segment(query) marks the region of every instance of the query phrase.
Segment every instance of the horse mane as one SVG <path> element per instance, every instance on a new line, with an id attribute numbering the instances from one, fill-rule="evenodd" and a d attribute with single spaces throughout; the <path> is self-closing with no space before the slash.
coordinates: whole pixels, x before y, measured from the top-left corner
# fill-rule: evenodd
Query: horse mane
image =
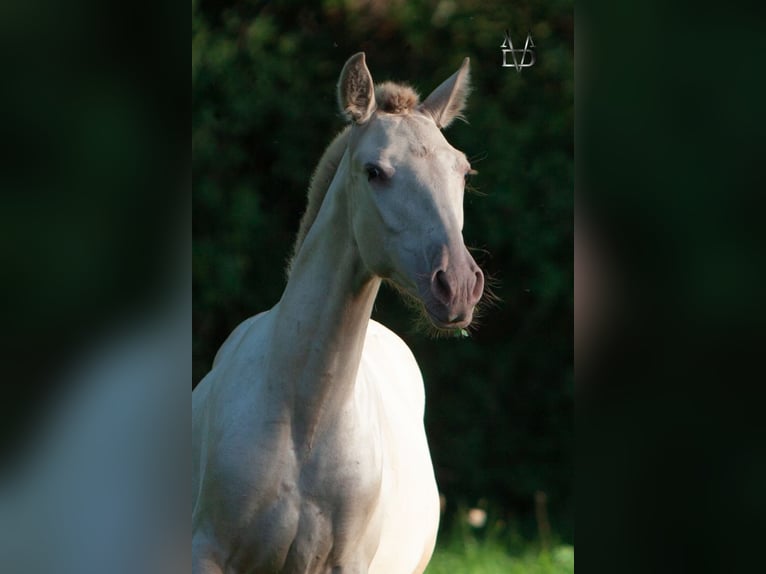
<path id="1" fill-rule="evenodd" d="M 349 125 L 336 136 L 325 150 L 313 173 L 307 195 L 307 207 L 301 219 L 298 232 L 287 267 L 287 275 L 289 276 L 295 258 L 317 216 L 346 149 L 350 133 Z M 413 88 L 405 84 L 398 84 L 391 82 L 385 82 L 375 86 L 375 95 L 377 107 L 377 111 L 392 114 L 406 114 L 415 109 L 419 102 L 419 96 Z"/>
<path id="2" fill-rule="evenodd" d="M 293 263 L 304 240 L 316 218 L 345 151 L 350 133 L 350 126 L 347 126 L 336 136 L 325 150 L 312 176 L 307 195 L 307 207 L 301 219 L 298 233 L 295 240 L 287 269 L 287 275 L 289 276 Z"/>

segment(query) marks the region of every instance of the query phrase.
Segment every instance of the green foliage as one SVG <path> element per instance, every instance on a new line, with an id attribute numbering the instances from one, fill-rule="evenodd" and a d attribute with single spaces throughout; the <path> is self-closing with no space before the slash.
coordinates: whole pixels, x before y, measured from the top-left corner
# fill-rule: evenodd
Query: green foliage
<path id="1" fill-rule="evenodd" d="M 325 146 L 343 126 L 335 100 L 335 83 L 345 59 L 363 49 L 375 81 L 405 80 L 425 95 L 456 70 L 465 55 L 471 58 L 473 89 L 467 111 L 468 125 L 458 122 L 445 134 L 454 146 L 466 152 L 478 174 L 471 182 L 480 192 L 466 195 L 465 239 L 493 281 L 500 303 L 487 310 L 471 337 L 430 340 L 415 332 L 409 312 L 386 288 L 381 292 L 374 316 L 401 335 L 411 347 L 423 370 L 427 394 L 426 424 L 439 485 L 452 511 L 461 500 L 473 505 L 481 497 L 520 519 L 531 517 L 534 491 L 546 491 L 554 529 L 572 538 L 572 368 L 573 10 L 571 1 L 481 2 L 438 1 L 377 3 L 332 0 L 316 3 L 218 1 L 192 3 L 193 276 L 194 314 L 193 362 L 195 382 L 205 374 L 219 345 L 240 321 L 275 304 L 284 288 L 284 268 L 304 205 L 309 178 Z M 519 44 L 530 30 L 536 46 L 537 64 L 521 73 L 502 67 L 500 46 L 507 28 Z"/>
<path id="2" fill-rule="evenodd" d="M 474 542 L 461 545 L 454 543 L 450 546 L 437 548 L 425 574 L 572 574 L 574 570 L 574 550 L 572 546 L 566 545 L 558 546 L 551 553 L 530 551 L 520 555 L 509 554 L 500 544 L 492 542 Z"/>
<path id="3" fill-rule="evenodd" d="M 574 547 L 566 544 L 557 544 L 550 550 L 541 549 L 539 544 L 529 542 L 523 539 L 515 532 L 510 531 L 500 523 L 494 523 L 483 532 L 473 529 L 463 521 L 454 525 L 450 531 L 441 537 L 425 574 L 572 574 L 574 570 Z"/>

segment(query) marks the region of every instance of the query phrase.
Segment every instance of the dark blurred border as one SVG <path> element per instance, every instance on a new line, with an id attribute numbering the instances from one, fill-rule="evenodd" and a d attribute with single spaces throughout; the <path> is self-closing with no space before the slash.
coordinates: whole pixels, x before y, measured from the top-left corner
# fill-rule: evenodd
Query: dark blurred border
<path id="1" fill-rule="evenodd" d="M 3 87 L 0 91 L 0 129 L 3 152 L 0 156 L 0 215 L 2 351 L 5 397 L 0 403 L 0 451 L 9 457 L 39 421 L 50 398 L 60 391 L 58 381 L 77 355 L 118 327 L 159 304 L 162 294 L 182 279 L 180 256 L 189 251 L 180 245 L 188 228 L 190 183 L 188 60 L 188 21 L 179 4 L 164 1 L 141 4 L 80 1 L 66 3 L 10 0 L 0 8 L 0 57 Z"/>
<path id="2" fill-rule="evenodd" d="M 757 567 L 765 504 L 766 465 L 762 383 L 761 346 L 755 338 L 764 328 L 762 215 L 764 206 L 763 143 L 765 87 L 761 75 L 765 53 L 760 26 L 764 10 L 752 3 L 730 5 L 648 2 L 612 3 L 579 3 L 576 18 L 577 57 L 576 134 L 578 227 L 588 234 L 575 258 L 590 270 L 575 298 L 582 302 L 575 330 L 584 338 L 576 343 L 578 568 L 586 572 L 748 572 Z"/>

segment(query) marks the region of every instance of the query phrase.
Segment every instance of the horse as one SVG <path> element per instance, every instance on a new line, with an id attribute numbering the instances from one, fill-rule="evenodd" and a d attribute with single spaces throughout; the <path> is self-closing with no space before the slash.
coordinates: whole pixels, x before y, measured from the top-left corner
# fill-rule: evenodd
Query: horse
<path id="1" fill-rule="evenodd" d="M 397 335 L 370 317 L 381 282 L 387 281 L 417 302 L 435 329 L 454 333 L 469 326 L 484 290 L 484 275 L 463 242 L 465 179 L 472 170 L 465 154 L 451 146 L 441 132 L 463 113 L 469 89 L 469 59 L 422 102 L 411 86 L 387 82 L 375 85 L 362 51 L 345 62 L 337 86 L 338 104 L 348 123 L 325 150 L 309 185 L 308 201 L 288 267 L 288 281 L 278 304 L 238 325 L 216 353 L 211 370 L 192 393 L 192 574 L 353 574 L 416 574 L 424 572 L 433 552 L 440 518 L 439 497 L 423 422 L 425 396 L 422 375 L 411 350 Z"/>

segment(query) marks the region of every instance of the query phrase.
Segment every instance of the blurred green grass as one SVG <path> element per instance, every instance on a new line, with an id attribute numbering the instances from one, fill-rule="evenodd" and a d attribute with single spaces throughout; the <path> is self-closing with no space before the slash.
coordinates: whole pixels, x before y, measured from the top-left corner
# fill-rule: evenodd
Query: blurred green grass
<path id="1" fill-rule="evenodd" d="M 558 545 L 550 551 L 540 551 L 532 546 L 521 553 L 509 550 L 499 542 L 490 540 L 481 541 L 473 540 L 451 540 L 447 545 L 438 545 L 425 574 L 572 574 L 574 570 L 574 547 L 569 545 Z"/>
<path id="2" fill-rule="evenodd" d="M 485 514 L 479 518 L 479 523 L 472 525 L 468 509 L 461 505 L 449 525 L 445 525 L 439 536 L 436 549 L 425 574 L 574 574 L 574 546 L 564 543 L 553 533 L 544 530 L 545 541 L 529 539 L 522 535 L 518 523 L 514 521 L 508 522 L 499 518 L 492 512 Z"/>

